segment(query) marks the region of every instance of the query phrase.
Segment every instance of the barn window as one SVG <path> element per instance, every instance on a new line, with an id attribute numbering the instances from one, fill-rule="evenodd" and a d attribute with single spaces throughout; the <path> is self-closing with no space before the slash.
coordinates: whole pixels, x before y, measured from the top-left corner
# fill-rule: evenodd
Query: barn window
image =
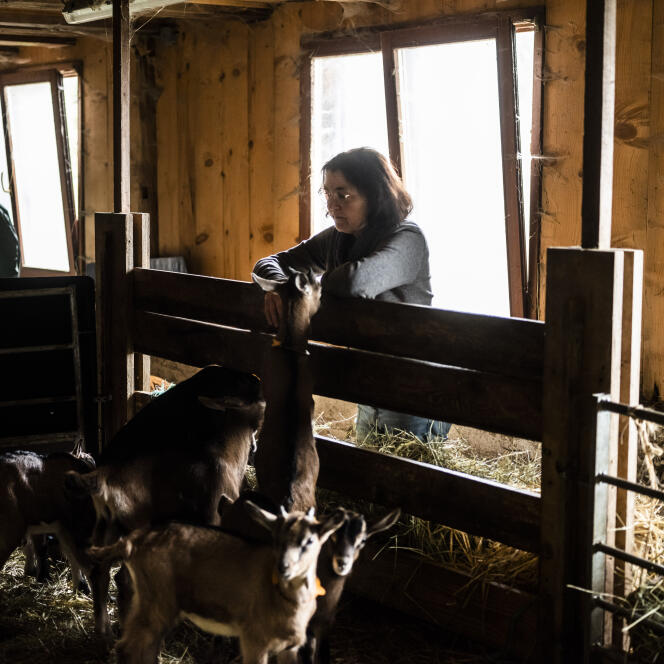
<path id="1" fill-rule="evenodd" d="M 538 236 L 536 218 L 531 212 L 531 202 L 538 204 L 539 182 L 536 169 L 531 179 L 531 153 L 539 150 L 539 82 L 534 85 L 539 53 L 537 22 L 533 19 L 497 14 L 468 21 L 361 34 L 352 39 L 310 40 L 304 44 L 311 53 L 311 67 L 306 69 L 303 84 L 303 179 L 310 178 L 301 204 L 301 233 L 304 238 L 328 226 L 324 205 L 316 193 L 321 184 L 321 165 L 340 151 L 365 144 L 391 156 L 415 202 L 412 217 L 423 229 L 430 244 L 434 306 L 483 314 L 527 316 L 532 307 L 527 295 L 536 283 L 536 260 Z"/>
<path id="2" fill-rule="evenodd" d="M 24 71 L 2 74 L 0 80 L 5 145 L 0 158 L 0 169 L 2 173 L 2 196 L 0 200 L 9 211 L 18 232 L 21 248 L 21 276 L 63 275 L 76 273 L 74 259 L 78 237 L 73 233 L 78 212 L 79 180 L 79 76 L 73 69 L 59 70 Z"/>

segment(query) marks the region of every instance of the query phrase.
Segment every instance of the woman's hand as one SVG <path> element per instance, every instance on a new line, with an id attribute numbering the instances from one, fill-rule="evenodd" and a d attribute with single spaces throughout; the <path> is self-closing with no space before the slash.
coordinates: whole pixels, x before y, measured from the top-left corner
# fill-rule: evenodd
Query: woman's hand
<path id="1" fill-rule="evenodd" d="M 279 329 L 283 314 L 283 304 L 280 296 L 277 292 L 271 291 L 273 292 L 266 292 L 264 299 L 264 310 L 266 319 L 269 325 L 277 330 Z"/>

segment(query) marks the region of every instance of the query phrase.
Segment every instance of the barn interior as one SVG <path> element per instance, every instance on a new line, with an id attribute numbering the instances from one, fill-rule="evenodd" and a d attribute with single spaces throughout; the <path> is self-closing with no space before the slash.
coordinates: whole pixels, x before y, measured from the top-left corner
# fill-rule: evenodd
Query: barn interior
<path id="1" fill-rule="evenodd" d="M 156 388 L 181 381 L 209 362 L 258 373 L 267 330 L 259 291 L 248 283 L 255 261 L 293 246 L 330 225 L 320 193 L 323 163 L 340 151 L 366 145 L 388 154 L 415 200 L 413 215 L 429 241 L 434 308 L 415 311 L 368 302 L 329 301 L 313 321 L 310 349 L 316 380 L 320 486 L 329 499 L 369 511 L 400 507 L 409 520 L 399 534 L 368 546 L 351 580 L 339 623 L 333 661 L 398 661 L 389 653 L 408 648 L 414 661 L 654 661 L 664 646 L 661 577 L 664 573 L 659 435 L 643 423 L 658 420 L 664 371 L 664 4 L 658 0 L 218 0 L 44 0 L 0 2 L 0 78 L 5 146 L 0 150 L 1 198 L 21 243 L 20 278 L 0 282 L 3 329 L 0 341 L 5 384 L 0 391 L 0 449 L 70 449 L 78 436 L 95 455 Z M 363 447 L 352 431 L 356 403 L 371 403 L 453 422 L 449 440 L 426 446 L 407 437 Z M 74 436 L 39 428 L 70 390 Z M 596 476 L 614 473 L 626 484 L 645 479 L 653 502 L 644 505 L 619 484 L 596 484 Z M 207 641 L 188 655 L 188 631 L 181 649 L 160 661 L 202 661 L 221 654 Z M 95 643 L 89 601 L 78 597 L 60 611 L 84 615 L 83 643 Z M 114 661 L 94 644 L 88 659 L 68 659 L 65 640 L 56 661 Z M 377 620 L 361 621 L 370 611 L 382 611 L 392 630 L 376 642 Z M 626 626 L 645 624 L 654 641 L 639 648 Z M 649 584 L 637 585 L 637 555 L 649 558 Z M 26 646 L 6 636 L 14 627 L 1 628 L 8 659 Z M 639 614 L 625 599 L 633 592 L 652 599 Z M 432 647 L 391 641 L 399 629 Z M 45 592 L 35 586 L 23 611 L 27 617 Z M 70 344 L 47 361 L 34 349 Z M 23 583 L 15 558 L 9 587 Z M 66 339 L 47 340 L 34 331 L 45 328 Z M 431 550 L 452 552 L 442 565 Z M 600 392 L 613 407 L 592 400 Z M 506 457 L 517 461 L 502 475 Z M 25 659 L 41 661 L 36 647 Z"/>

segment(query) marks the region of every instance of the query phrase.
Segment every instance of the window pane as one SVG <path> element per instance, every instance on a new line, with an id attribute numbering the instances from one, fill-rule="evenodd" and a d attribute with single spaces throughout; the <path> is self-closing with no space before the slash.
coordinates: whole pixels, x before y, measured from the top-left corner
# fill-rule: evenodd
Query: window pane
<path id="1" fill-rule="evenodd" d="M 317 193 L 322 184 L 321 167 L 331 158 L 340 152 L 353 148 L 365 146 L 374 148 L 387 155 L 388 147 L 381 53 L 361 54 L 313 58 L 312 70 L 311 169 L 312 234 L 318 232 L 331 224 L 327 217 L 325 204 Z"/>
<path id="2" fill-rule="evenodd" d="M 519 156 L 521 164 L 523 202 L 524 238 L 526 238 L 526 267 L 529 256 L 528 247 L 528 239 L 530 235 L 530 206 L 531 146 L 533 85 L 534 41 L 535 33 L 534 29 L 516 32 L 516 46 L 517 92 L 519 115 L 518 119 L 521 151 Z"/>
<path id="3" fill-rule="evenodd" d="M 64 97 L 68 142 L 69 146 L 70 164 L 73 192 L 74 216 L 78 217 L 79 172 L 79 161 L 78 157 L 79 143 L 79 77 L 76 75 L 72 76 L 67 76 L 63 78 L 64 91 Z"/>
<path id="4" fill-rule="evenodd" d="M 62 197 L 60 174 L 55 137 L 51 88 L 48 82 L 6 86 L 5 92 L 11 139 L 18 210 L 22 241 L 24 266 L 69 272 L 69 262 Z"/>
<path id="5" fill-rule="evenodd" d="M 429 242 L 434 306 L 442 308 L 504 316 L 510 316 L 507 266 L 497 74 L 497 60 L 495 39 L 400 49 L 396 50 L 405 183 L 414 200 L 412 219 L 423 228 Z"/>

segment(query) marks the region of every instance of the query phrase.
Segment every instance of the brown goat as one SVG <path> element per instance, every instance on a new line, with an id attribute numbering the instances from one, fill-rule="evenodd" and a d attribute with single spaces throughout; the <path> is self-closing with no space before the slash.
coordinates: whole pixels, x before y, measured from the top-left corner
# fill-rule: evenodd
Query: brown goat
<path id="1" fill-rule="evenodd" d="M 270 655 L 277 655 L 280 662 L 297 662 L 297 650 L 305 641 L 307 624 L 315 609 L 317 592 L 316 565 L 321 545 L 341 525 L 343 518 L 338 514 L 320 524 L 311 514 L 295 513 L 278 516 L 247 503 L 253 518 L 271 532 L 272 546 L 249 541 L 214 528 L 173 523 L 163 528 L 135 532 L 110 547 L 90 549 L 90 556 L 108 561 L 122 559 L 129 570 L 135 590 L 122 637 L 117 646 L 118 664 L 152 664 L 157 662 L 162 639 L 175 623 L 186 618 L 205 631 L 228 636 L 239 636 L 243 664 L 266 664 Z"/>
<path id="2" fill-rule="evenodd" d="M 319 280 L 311 272 L 305 273 L 292 271 L 286 282 L 272 281 L 252 274 L 252 278 L 265 292 L 276 291 L 282 299 L 284 314 L 275 340 L 266 355 L 262 376 L 266 407 L 264 422 L 259 437 L 255 461 L 256 475 L 260 491 L 278 505 L 284 505 L 286 509 L 305 510 L 315 505 L 315 490 L 319 469 L 319 462 L 312 430 L 313 402 L 313 381 L 308 353 L 306 349 L 311 319 L 320 306 L 321 289 Z"/>
<path id="3" fill-rule="evenodd" d="M 216 524 L 220 521 L 217 509 L 222 494 L 234 500 L 239 494 L 256 429 L 260 426 L 265 406 L 259 395 L 259 379 L 219 367 L 208 367 L 179 386 L 179 394 L 174 387 L 159 398 L 138 414 L 135 419 L 143 414 L 138 423 L 129 422 L 109 444 L 96 471 L 85 475 L 70 474 L 70 484 L 91 495 L 97 515 L 93 543 L 98 546 L 109 544 L 133 530 L 174 520 L 203 524 Z M 96 625 L 99 635 L 109 638 L 112 634 L 107 608 L 110 565 L 100 564 L 90 569 Z M 188 421 L 197 435 L 183 440 L 180 448 L 176 439 L 167 438 L 160 453 L 149 439 L 152 426 L 168 435 L 162 420 L 174 417 L 172 435 L 186 429 Z M 120 623 L 123 619 L 130 592 L 129 579 L 122 570 L 116 575 Z M 239 395 L 210 394 L 218 375 L 221 391 L 231 391 L 237 383 Z M 190 420 L 194 417 L 206 418 L 205 422 Z M 199 394 L 201 383 L 208 394 Z M 133 454 L 131 448 L 132 437 L 134 441 Z M 118 450 L 113 444 L 117 438 Z"/>
<path id="4" fill-rule="evenodd" d="M 89 497 L 72 496 L 65 487 L 65 476 L 68 471 L 86 472 L 94 468 L 94 460 L 84 452 L 77 455 L 61 452 L 44 455 L 29 451 L 13 451 L 0 455 L 0 568 L 4 565 L 11 553 L 27 539 L 29 545 L 33 536 L 43 533 L 52 533 L 56 535 L 71 568 L 74 591 L 83 583 L 82 570 L 87 572 L 88 561 L 83 550 L 88 546 L 94 523 L 94 509 Z"/>

